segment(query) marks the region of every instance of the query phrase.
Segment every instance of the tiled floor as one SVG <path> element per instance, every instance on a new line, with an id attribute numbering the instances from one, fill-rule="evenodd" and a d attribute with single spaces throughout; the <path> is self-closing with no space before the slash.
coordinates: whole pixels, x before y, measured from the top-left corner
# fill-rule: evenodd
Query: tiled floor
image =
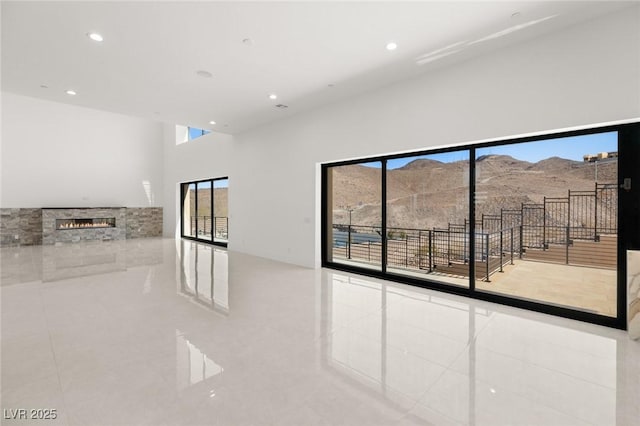
<path id="1" fill-rule="evenodd" d="M 640 421 L 640 343 L 629 340 L 624 332 L 330 270 L 310 270 L 185 241 L 150 239 L 67 247 L 1 248 L 2 346 L 2 424 L 137 425 L 419 425 L 423 424 L 516 425 L 638 425 Z M 17 409 L 56 409 L 56 420 L 11 420 Z"/>

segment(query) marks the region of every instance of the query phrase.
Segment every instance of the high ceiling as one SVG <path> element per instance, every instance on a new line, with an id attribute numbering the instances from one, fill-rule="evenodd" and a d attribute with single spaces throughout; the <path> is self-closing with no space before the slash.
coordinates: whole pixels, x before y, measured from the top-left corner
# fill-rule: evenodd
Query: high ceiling
<path id="1" fill-rule="evenodd" d="M 398 2 L 166 2 L 162 1 L 110 2 L 2 1 L 2 90 L 23 95 L 230 133 L 242 132 L 250 128 L 443 67 L 509 45 L 513 45 L 634 4 L 633 2 L 598 1 Z M 100 33 L 105 40 L 96 43 L 86 35 L 92 32 Z M 396 42 L 397 50 L 385 49 L 388 42 Z M 64 93 L 70 88 L 78 93 L 74 97 Z M 289 108 L 276 108 L 275 104 L 284 104 Z M 270 99 L 269 94 L 277 94 L 277 100 Z"/>

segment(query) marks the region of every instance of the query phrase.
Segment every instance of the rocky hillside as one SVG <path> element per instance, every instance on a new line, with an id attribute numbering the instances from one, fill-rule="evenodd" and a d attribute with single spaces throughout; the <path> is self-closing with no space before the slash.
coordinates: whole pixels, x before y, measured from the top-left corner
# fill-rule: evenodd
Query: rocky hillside
<path id="1" fill-rule="evenodd" d="M 214 188 L 214 201 L 215 217 L 228 217 L 228 188 Z M 210 212 L 211 188 L 198 189 L 198 216 L 211 216 Z M 190 205 L 195 207 L 195 193 L 193 190 L 190 194 Z M 194 210 L 193 214 L 195 214 Z"/>
<path id="2" fill-rule="evenodd" d="M 544 197 L 566 197 L 569 190 L 594 191 L 595 181 L 595 164 L 553 157 L 534 163 L 523 161 L 504 155 L 486 155 L 476 160 L 476 214 L 499 214 L 501 208 L 520 208 L 521 203 L 541 203 Z M 448 223 L 463 223 L 468 214 L 468 161 L 460 161 L 447 163 L 426 159 L 418 159 L 399 168 L 387 172 L 389 226 L 425 229 L 435 227 L 446 227 Z M 381 182 L 381 169 L 356 165 L 333 168 L 333 211 L 334 223 L 349 223 L 348 214 L 343 206 L 352 207 L 352 223 L 362 225 L 379 225 L 381 221 L 380 204 Z M 598 163 L 598 183 L 616 182 L 617 162 Z"/>

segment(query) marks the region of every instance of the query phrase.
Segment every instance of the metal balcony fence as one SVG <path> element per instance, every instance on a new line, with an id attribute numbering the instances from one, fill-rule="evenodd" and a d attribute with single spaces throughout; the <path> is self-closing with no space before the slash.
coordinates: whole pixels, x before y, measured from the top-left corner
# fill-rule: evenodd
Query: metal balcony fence
<path id="1" fill-rule="evenodd" d="M 617 232 L 617 184 L 596 184 L 594 191 L 568 191 L 568 197 L 545 198 L 540 204 L 523 203 L 520 209 L 501 209 L 499 214 L 490 215 L 484 214 L 476 220 L 475 247 L 476 277 L 489 281 L 492 274 L 503 270 L 504 264 L 513 263 L 514 257 L 523 258 L 528 250 L 547 252 L 554 244 L 554 259 L 548 256 L 543 258 L 570 264 L 570 252 L 575 240 L 599 242 L 602 235 L 616 236 Z M 385 260 L 387 268 L 397 268 L 419 272 L 468 276 L 470 264 L 470 224 L 467 219 L 463 224 L 450 224 L 445 228 L 421 229 L 393 227 L 386 227 L 387 256 Z M 333 224 L 333 259 L 342 259 L 379 265 L 382 260 L 382 227 L 376 226 Z"/>
<path id="2" fill-rule="evenodd" d="M 435 229 L 387 228 L 387 253 L 386 264 L 388 268 L 396 268 L 431 273 L 465 276 L 469 276 L 469 232 L 465 227 L 451 225 L 445 229 Z M 382 258 L 382 240 L 380 227 L 337 224 L 333 226 L 333 257 L 335 258 L 380 265 Z M 491 274 L 502 269 L 505 263 L 513 262 L 514 255 L 520 254 L 515 244 L 517 231 L 512 229 L 488 233 L 476 232 L 476 276 L 489 281 Z"/>
<path id="3" fill-rule="evenodd" d="M 228 217 L 190 216 L 190 227 L 191 235 L 201 238 L 210 239 L 212 236 L 212 230 L 214 231 L 213 238 L 217 239 L 226 240 L 228 239 Z"/>

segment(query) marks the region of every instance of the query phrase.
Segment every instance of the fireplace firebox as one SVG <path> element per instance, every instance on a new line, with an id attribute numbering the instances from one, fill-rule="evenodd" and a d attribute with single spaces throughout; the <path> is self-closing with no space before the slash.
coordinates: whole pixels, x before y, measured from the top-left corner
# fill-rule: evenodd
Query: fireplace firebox
<path id="1" fill-rule="evenodd" d="M 103 228 L 116 228 L 116 220 L 115 216 L 110 218 L 84 218 L 62 219 L 56 219 L 55 223 L 56 225 L 56 230 L 88 229 Z"/>
<path id="2" fill-rule="evenodd" d="M 125 240 L 127 231 L 126 207 L 79 207 L 61 208 L 42 208 L 42 227 L 43 245 L 73 243 L 84 241 L 102 241 Z"/>

